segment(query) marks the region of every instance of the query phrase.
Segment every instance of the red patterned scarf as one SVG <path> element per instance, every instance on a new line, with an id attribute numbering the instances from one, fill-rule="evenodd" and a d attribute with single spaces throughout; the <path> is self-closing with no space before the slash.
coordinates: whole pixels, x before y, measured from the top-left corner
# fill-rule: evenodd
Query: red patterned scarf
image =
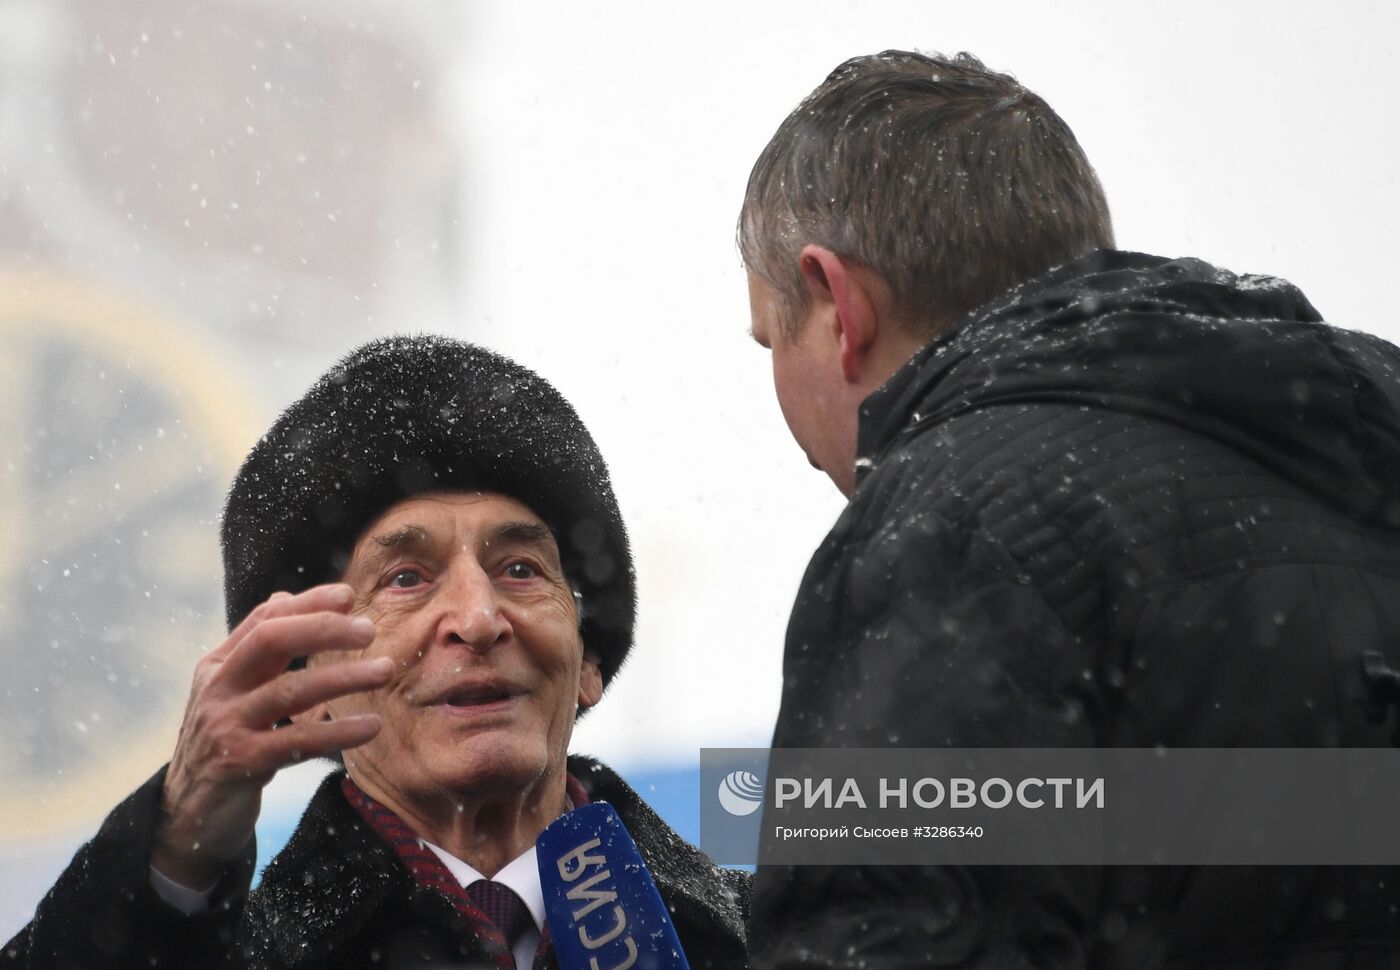
<path id="1" fill-rule="evenodd" d="M 462 917 L 468 921 L 489 957 L 503 970 L 515 970 L 514 958 L 499 927 L 472 903 L 467 893 L 437 855 L 393 812 L 365 793 L 346 774 L 340 786 L 348 802 L 385 843 L 392 847 L 407 870 L 418 884 L 436 889 L 449 899 Z M 575 808 L 590 802 L 584 787 L 571 775 L 566 775 L 566 791 Z M 534 962 L 535 968 L 542 968 L 548 945 L 548 928 L 546 924 Z"/>

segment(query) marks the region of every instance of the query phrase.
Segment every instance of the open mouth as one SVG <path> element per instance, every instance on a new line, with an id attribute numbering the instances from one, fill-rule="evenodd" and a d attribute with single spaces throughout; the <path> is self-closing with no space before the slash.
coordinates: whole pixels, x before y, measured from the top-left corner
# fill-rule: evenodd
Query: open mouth
<path id="1" fill-rule="evenodd" d="M 472 711 L 505 706 L 522 692 L 507 683 L 489 682 L 482 683 L 464 685 L 445 691 L 435 703 L 441 706 L 460 711 Z"/>

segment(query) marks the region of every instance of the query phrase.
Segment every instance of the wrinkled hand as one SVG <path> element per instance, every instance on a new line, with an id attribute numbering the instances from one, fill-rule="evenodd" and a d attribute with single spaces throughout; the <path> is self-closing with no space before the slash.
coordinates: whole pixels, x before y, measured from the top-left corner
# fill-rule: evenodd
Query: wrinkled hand
<path id="1" fill-rule="evenodd" d="M 317 586 L 297 595 L 275 594 L 251 613 L 222 644 L 199 660 L 175 750 L 164 784 L 163 814 L 151 860 L 156 869 L 176 882 L 199 890 L 214 883 L 224 865 L 236 858 L 251 839 L 260 809 L 262 790 L 279 769 L 293 762 L 361 745 L 379 733 L 380 721 L 376 714 L 276 725 L 329 699 L 385 685 L 393 674 L 389 658 L 348 661 L 288 672 L 292 658 L 328 651 L 363 649 L 374 639 L 374 628 L 368 620 L 348 616 L 354 594 L 348 585 Z"/>

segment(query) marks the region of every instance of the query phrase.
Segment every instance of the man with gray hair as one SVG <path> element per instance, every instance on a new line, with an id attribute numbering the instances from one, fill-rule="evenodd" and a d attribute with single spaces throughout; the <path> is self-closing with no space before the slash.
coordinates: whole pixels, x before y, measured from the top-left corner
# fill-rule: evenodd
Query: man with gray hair
<path id="1" fill-rule="evenodd" d="M 1385 746 L 1391 737 L 1360 659 L 1400 666 L 1400 352 L 1384 340 L 1327 326 L 1299 290 L 1276 278 L 1236 275 L 1201 262 L 1116 251 L 1104 191 L 1069 128 L 1039 96 L 975 60 L 892 51 L 845 61 L 783 122 L 753 167 L 739 222 L 739 243 L 749 275 L 753 338 L 771 352 L 776 395 L 794 439 L 850 501 L 807 569 L 789 624 L 775 747 L 1194 747 Z M 751 940 L 756 965 L 776 967 L 1400 967 L 1400 871 L 1356 868 L 772 867 L 757 873 Z"/>

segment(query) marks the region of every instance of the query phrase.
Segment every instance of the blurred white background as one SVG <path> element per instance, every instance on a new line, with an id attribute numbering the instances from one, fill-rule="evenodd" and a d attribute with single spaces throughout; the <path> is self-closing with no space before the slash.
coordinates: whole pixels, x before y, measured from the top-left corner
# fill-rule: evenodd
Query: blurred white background
<path id="1" fill-rule="evenodd" d="M 1388 291 L 1399 209 L 1395 6 L 1385 3 L 1000 3 L 613 4 L 219 0 L 194 5 L 155 0 L 0 0 L 0 520 L 0 648 L 6 665 L 0 755 L 9 782 L 0 804 L 0 939 L 19 929 L 58 870 L 113 803 L 168 757 L 193 658 L 222 638 L 215 518 L 237 462 L 279 409 L 351 345 L 382 333 L 436 330 L 487 344 L 542 372 L 573 401 L 607 456 L 637 557 L 641 610 L 636 650 L 603 704 L 578 727 L 573 748 L 604 757 L 668 805 L 705 746 L 763 745 L 777 708 L 783 626 L 806 559 L 838 512 L 841 498 L 788 439 L 769 384 L 767 355 L 748 339 L 746 289 L 732 237 L 748 168 L 783 116 L 843 58 L 893 47 L 972 52 L 1045 96 L 1076 132 L 1108 191 L 1120 246 L 1290 278 L 1332 322 L 1400 339 Z M 289 828 L 319 768 L 309 766 L 278 779 L 265 811 L 265 842 Z"/>

